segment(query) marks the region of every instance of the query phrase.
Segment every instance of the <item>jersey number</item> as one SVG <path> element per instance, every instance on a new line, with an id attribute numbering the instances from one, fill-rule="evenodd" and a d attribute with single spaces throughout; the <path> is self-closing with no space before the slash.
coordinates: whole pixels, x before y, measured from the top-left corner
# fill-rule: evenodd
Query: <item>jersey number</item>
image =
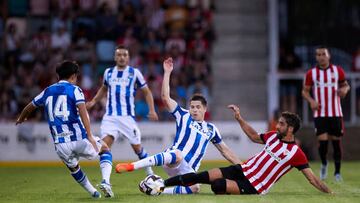
<path id="1" fill-rule="evenodd" d="M 49 96 L 46 100 L 46 104 L 48 112 L 48 116 L 50 121 L 54 121 L 54 117 L 58 117 L 62 119 L 63 121 L 67 121 L 70 114 L 70 113 L 67 108 L 67 96 L 65 95 L 59 95 L 57 99 L 53 110 L 53 96 Z"/>

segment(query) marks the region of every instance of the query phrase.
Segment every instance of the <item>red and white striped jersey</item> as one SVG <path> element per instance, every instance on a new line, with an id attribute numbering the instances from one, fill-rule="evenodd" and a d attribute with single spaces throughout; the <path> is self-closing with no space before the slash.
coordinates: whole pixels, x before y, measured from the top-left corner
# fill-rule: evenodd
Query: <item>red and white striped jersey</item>
<path id="1" fill-rule="evenodd" d="M 345 81 L 345 74 L 343 69 L 339 66 L 334 65 L 330 64 L 328 68 L 322 69 L 317 66 L 311 69 L 306 73 L 305 84 L 307 86 L 312 86 L 314 100 L 315 99 L 320 105 L 318 110 L 314 111 L 314 117 L 343 117 L 340 101 L 340 97 L 336 94 L 339 87 L 339 83 Z"/>
<path id="2" fill-rule="evenodd" d="M 243 169 L 243 173 L 253 186 L 257 190 L 259 194 L 264 194 L 268 192 L 269 188 L 291 169 L 295 167 L 301 170 L 309 167 L 308 162 L 306 156 L 300 148 L 293 142 L 285 142 L 280 140 L 277 136 L 276 131 L 271 131 L 260 135 L 265 144 L 264 149 L 259 153 L 241 165 Z"/>

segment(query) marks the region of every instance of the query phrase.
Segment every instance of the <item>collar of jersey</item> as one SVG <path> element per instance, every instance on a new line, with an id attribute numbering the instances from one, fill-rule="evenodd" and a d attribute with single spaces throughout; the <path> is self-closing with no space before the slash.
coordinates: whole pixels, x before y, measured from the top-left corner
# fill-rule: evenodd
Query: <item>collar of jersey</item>
<path id="1" fill-rule="evenodd" d="M 129 65 L 127 65 L 125 69 L 121 70 L 118 69 L 117 65 L 114 66 L 116 67 L 114 67 L 117 72 L 122 72 L 128 69 L 129 67 Z"/>
<path id="2" fill-rule="evenodd" d="M 69 83 L 69 82 L 65 80 L 61 80 L 57 83 Z"/>

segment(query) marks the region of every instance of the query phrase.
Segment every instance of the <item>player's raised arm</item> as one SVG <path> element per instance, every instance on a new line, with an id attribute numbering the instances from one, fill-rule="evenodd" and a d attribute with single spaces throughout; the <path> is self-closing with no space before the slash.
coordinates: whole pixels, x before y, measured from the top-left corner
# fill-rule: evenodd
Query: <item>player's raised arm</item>
<path id="1" fill-rule="evenodd" d="M 107 85 L 106 87 L 103 83 L 102 86 L 101 86 L 92 100 L 86 103 L 86 108 L 89 109 L 90 109 L 105 96 L 107 92 Z"/>
<path id="2" fill-rule="evenodd" d="M 176 101 L 173 100 L 170 96 L 170 76 L 173 69 L 173 61 L 171 57 L 169 58 L 167 58 L 163 63 L 164 74 L 163 79 L 162 87 L 161 92 L 161 97 L 168 111 L 170 112 L 174 111 L 177 105 Z"/>
<path id="3" fill-rule="evenodd" d="M 30 104 L 29 102 L 25 108 L 24 108 L 19 116 L 16 121 L 16 125 L 20 124 L 25 121 L 26 121 L 28 117 L 36 108 L 37 107 L 33 105 L 31 101 Z"/>
<path id="4" fill-rule="evenodd" d="M 302 169 L 301 171 L 310 183 L 319 190 L 325 193 L 329 193 L 333 194 L 333 192 L 329 189 L 325 183 L 321 181 L 318 177 L 316 177 L 311 169 L 312 168 L 304 168 L 306 169 Z"/>
<path id="5" fill-rule="evenodd" d="M 240 110 L 238 106 L 231 104 L 232 105 L 228 105 L 228 108 L 232 110 L 234 112 L 234 116 L 236 120 L 237 120 L 240 125 L 240 126 L 245 133 L 253 142 L 257 143 L 264 144 L 264 143 L 259 134 L 243 119 L 240 113 Z"/>

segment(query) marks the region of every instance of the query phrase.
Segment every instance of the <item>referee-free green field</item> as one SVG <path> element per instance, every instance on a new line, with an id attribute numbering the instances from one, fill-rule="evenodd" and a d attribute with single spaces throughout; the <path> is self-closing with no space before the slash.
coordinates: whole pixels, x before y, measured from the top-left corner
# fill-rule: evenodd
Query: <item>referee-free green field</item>
<path id="1" fill-rule="evenodd" d="M 5 165 L 0 163 L 0 202 L 8 203 L 13 202 L 102 202 L 148 202 L 181 203 L 192 202 L 196 203 L 227 202 L 288 202 L 304 202 L 308 203 L 317 202 L 347 202 L 351 203 L 360 201 L 360 162 L 343 162 L 342 171 L 344 182 L 340 183 L 335 183 L 332 175 L 333 171 L 333 165 L 329 164 L 329 176 L 326 182 L 331 189 L 337 194 L 333 195 L 324 194 L 320 192 L 307 182 L 304 176 L 297 169 L 293 169 L 271 188 L 269 193 L 265 195 L 214 195 L 211 191 L 209 185 L 202 185 L 201 192 L 195 195 L 162 195 L 154 197 L 145 195 L 140 192 L 138 188 L 138 184 L 145 176 L 145 172 L 142 170 L 119 175 L 120 174 L 113 173 L 111 178 L 115 197 L 110 199 L 106 198 L 96 199 L 92 199 L 85 190 L 73 180 L 65 166 L 59 164 L 44 166 L 39 165 L 31 166 L 17 166 Z M 96 164 L 83 164 L 82 168 L 94 185 L 100 182 L 101 178 L 100 170 Z M 204 170 L 216 167 L 229 165 L 224 162 L 203 162 L 202 166 L 200 170 Z M 155 173 L 165 178 L 167 177 L 161 167 L 155 167 Z M 311 163 L 311 167 L 318 176 L 319 163 Z"/>

